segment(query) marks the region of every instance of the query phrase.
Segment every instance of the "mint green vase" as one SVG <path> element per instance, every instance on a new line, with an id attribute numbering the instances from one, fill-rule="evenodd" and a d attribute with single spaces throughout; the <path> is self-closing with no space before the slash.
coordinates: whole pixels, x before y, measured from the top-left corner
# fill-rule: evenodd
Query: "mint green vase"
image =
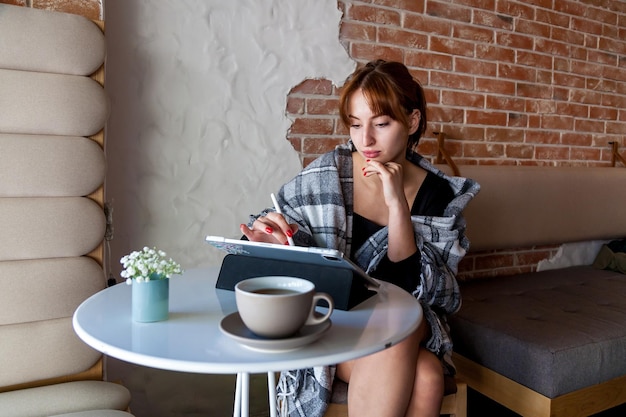
<path id="1" fill-rule="evenodd" d="M 164 279 L 152 279 L 149 281 L 141 282 L 133 281 L 131 286 L 132 288 L 132 319 L 137 322 L 154 322 L 167 320 L 169 316 L 169 278 Z"/>

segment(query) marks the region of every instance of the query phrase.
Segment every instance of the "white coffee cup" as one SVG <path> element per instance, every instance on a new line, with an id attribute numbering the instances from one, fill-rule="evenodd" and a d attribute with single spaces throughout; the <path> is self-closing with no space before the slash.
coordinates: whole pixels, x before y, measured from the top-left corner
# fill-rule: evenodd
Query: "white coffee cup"
<path id="1" fill-rule="evenodd" d="M 293 335 L 305 325 L 314 325 L 322 323 L 329 319 L 334 307 L 333 299 L 330 295 L 320 292 L 316 293 L 314 284 L 310 281 L 301 278 L 285 276 L 265 276 L 243 280 L 236 284 L 235 288 L 236 302 L 239 314 L 246 327 L 259 336 L 270 338 L 285 338 Z M 320 300 L 324 300 L 328 305 L 328 311 L 322 315 L 316 313 L 315 308 Z"/>

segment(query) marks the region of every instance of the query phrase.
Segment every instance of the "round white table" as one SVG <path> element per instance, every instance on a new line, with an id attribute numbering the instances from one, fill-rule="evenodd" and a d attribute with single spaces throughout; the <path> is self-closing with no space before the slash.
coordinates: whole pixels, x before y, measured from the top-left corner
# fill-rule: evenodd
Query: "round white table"
<path id="1" fill-rule="evenodd" d="M 84 301 L 73 314 L 74 330 L 84 342 L 104 354 L 139 365 L 161 369 L 194 373 L 219 374 L 237 374 L 234 415 L 248 415 L 249 373 L 268 373 L 271 417 L 276 416 L 274 372 L 334 364 L 364 356 L 387 348 L 403 340 L 417 328 L 422 318 L 422 311 L 418 302 L 411 295 L 394 285 L 382 282 L 377 294 L 348 311 L 335 310 L 331 316 L 332 325 L 320 338 L 312 343 L 290 351 L 270 352 L 253 350 L 221 332 L 219 324 L 224 317 L 236 311 L 234 292 L 215 288 L 219 267 L 190 270 L 170 279 L 170 315 L 168 320 L 154 323 L 139 323 L 131 320 L 131 286 L 119 284 L 101 291 Z"/>

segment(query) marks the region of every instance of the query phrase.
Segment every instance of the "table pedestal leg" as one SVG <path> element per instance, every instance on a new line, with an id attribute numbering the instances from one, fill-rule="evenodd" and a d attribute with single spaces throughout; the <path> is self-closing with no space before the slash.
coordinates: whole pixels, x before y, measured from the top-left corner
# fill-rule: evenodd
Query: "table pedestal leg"
<path id="1" fill-rule="evenodd" d="M 275 376 L 274 372 L 268 372 L 268 400 L 270 415 L 270 417 L 277 417 L 276 391 L 276 385 Z"/>
<path id="2" fill-rule="evenodd" d="M 235 395 L 235 401 L 234 406 L 233 417 L 249 417 L 249 373 L 238 373 L 237 377 Z"/>

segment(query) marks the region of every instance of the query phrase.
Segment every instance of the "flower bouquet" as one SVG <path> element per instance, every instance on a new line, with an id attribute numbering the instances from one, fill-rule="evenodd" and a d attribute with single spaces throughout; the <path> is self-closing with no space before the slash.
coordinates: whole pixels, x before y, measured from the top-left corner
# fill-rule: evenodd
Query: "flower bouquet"
<path id="1" fill-rule="evenodd" d="M 137 282 L 143 282 L 153 280 L 162 280 L 168 278 L 174 274 L 181 274 L 184 272 L 180 265 L 171 258 L 167 258 L 167 254 L 163 251 L 156 248 L 145 247 L 140 251 L 135 251 L 121 258 L 120 262 L 124 268 L 120 275 L 124 278 L 129 286 L 134 278 Z"/>
<path id="2" fill-rule="evenodd" d="M 182 274 L 183 270 L 180 265 L 171 258 L 168 258 L 165 252 L 156 248 L 145 247 L 140 251 L 135 251 L 121 258 L 120 262 L 124 268 L 120 275 L 125 278 L 127 284 L 132 284 L 132 317 L 134 321 L 143 322 L 153 322 L 165 320 L 169 317 L 169 278 L 175 274 Z"/>

